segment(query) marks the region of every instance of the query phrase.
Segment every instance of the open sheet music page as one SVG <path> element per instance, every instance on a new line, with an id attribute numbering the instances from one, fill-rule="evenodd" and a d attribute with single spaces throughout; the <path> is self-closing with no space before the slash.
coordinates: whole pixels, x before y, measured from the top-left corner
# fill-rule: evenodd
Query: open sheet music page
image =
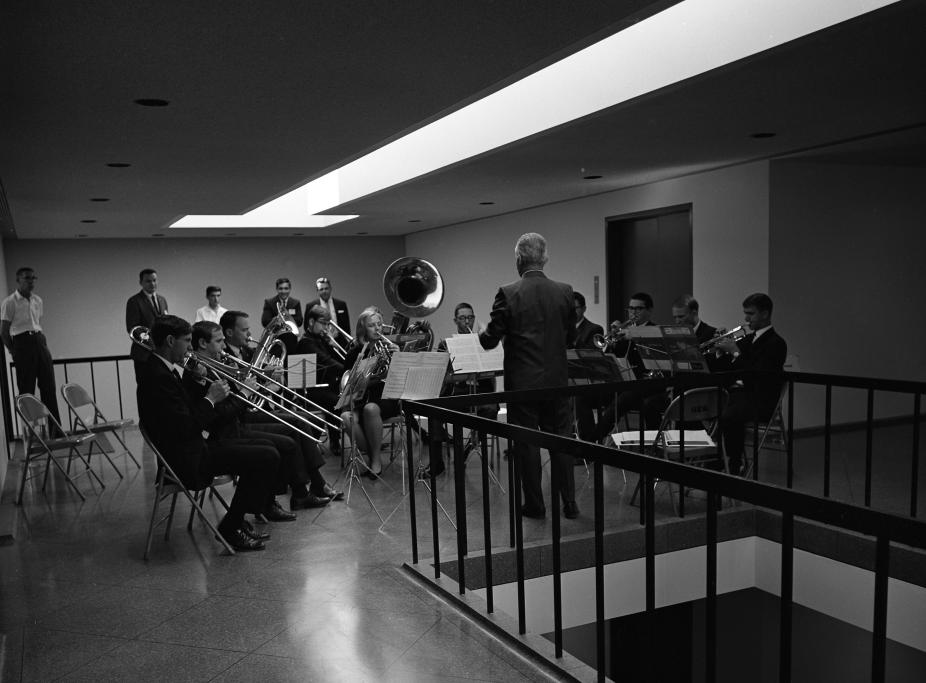
<path id="1" fill-rule="evenodd" d="M 456 334 L 445 339 L 453 364 L 453 370 L 455 374 L 463 374 L 502 371 L 504 359 L 502 343 L 492 350 L 484 350 L 479 341 L 478 335 L 472 334 Z"/>
<path id="2" fill-rule="evenodd" d="M 287 386 L 293 389 L 302 389 L 315 386 L 316 377 L 316 354 L 290 354 L 286 356 Z"/>
<path id="3" fill-rule="evenodd" d="M 441 352 L 395 352 L 392 356 L 382 396 L 385 399 L 419 400 L 438 397 L 442 390 L 449 360 L 449 354 Z"/>

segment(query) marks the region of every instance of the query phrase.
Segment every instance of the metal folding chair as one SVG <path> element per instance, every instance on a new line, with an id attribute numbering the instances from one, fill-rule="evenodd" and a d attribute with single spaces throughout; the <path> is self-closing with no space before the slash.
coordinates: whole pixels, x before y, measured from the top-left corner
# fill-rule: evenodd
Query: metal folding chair
<path id="1" fill-rule="evenodd" d="M 198 514 L 200 518 L 224 547 L 228 554 L 234 555 L 235 551 L 219 532 L 216 525 L 207 517 L 201 506 L 207 490 L 217 495 L 227 510 L 226 503 L 214 488 L 214 486 L 232 481 L 230 474 L 217 477 L 207 487 L 191 492 L 180 480 L 160 452 L 154 445 L 143 426 L 139 426 L 145 443 L 154 454 L 157 464 L 156 493 L 148 528 L 143 559 L 148 560 L 154 531 L 157 526 L 165 525 L 164 541 L 168 541 L 178 495 L 183 494 L 191 503 L 191 511 L 186 530 L 191 531 L 194 515 Z M 169 512 L 157 520 L 158 507 L 167 498 L 171 499 Z"/>
<path id="2" fill-rule="evenodd" d="M 71 417 L 71 431 L 75 433 L 112 434 L 122 446 L 124 452 L 140 470 L 141 465 L 131 452 L 123 437 L 125 427 L 135 423 L 132 419 L 107 420 L 98 406 L 86 390 L 77 383 L 69 383 L 61 386 L 61 394 L 68 406 Z M 94 444 L 101 452 L 122 479 L 123 475 L 104 448 L 97 441 L 92 441 L 89 448 L 88 461 L 93 452 Z"/>
<path id="3" fill-rule="evenodd" d="M 95 434 L 71 435 L 51 439 L 47 435 L 55 427 L 59 433 L 65 433 L 61 426 L 43 403 L 32 394 L 27 393 L 16 397 L 16 410 L 27 429 L 24 451 L 23 470 L 16 501 L 16 505 L 21 505 L 26 481 L 38 474 L 29 475 L 30 464 L 45 457 L 45 466 L 42 490 L 44 492 L 47 485 L 50 467 L 53 463 L 82 500 L 86 500 L 73 479 L 83 475 L 90 475 L 105 489 L 105 485 L 99 477 L 90 467 L 89 461 L 84 459 L 78 448 L 81 444 L 95 439 Z M 85 466 L 84 470 L 70 475 L 71 462 L 75 457 Z M 66 456 L 55 452 L 67 449 L 67 466 L 63 467 L 59 461 Z"/>

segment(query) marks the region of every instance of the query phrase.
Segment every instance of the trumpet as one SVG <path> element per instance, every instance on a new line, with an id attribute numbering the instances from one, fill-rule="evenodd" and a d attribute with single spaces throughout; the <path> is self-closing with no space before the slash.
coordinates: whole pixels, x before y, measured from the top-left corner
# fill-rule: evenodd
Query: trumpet
<path id="1" fill-rule="evenodd" d="M 699 350 L 703 352 L 711 349 L 718 343 L 726 339 L 737 341 L 745 337 L 747 333 L 744 327 L 740 325 L 728 331 L 720 333 L 699 345 Z"/>
<path id="2" fill-rule="evenodd" d="M 629 319 L 623 322 L 615 321 L 610 324 L 610 331 L 608 335 L 597 334 L 592 337 L 592 342 L 595 347 L 603 351 L 613 344 L 617 343 L 625 338 L 624 330 L 636 324 L 634 319 Z"/>

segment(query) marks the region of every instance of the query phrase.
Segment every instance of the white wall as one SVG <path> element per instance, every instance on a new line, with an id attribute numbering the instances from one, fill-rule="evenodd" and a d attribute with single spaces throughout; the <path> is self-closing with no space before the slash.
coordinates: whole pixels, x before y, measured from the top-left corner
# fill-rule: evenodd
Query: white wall
<path id="1" fill-rule="evenodd" d="M 195 310 L 205 304 L 205 286 L 212 283 L 223 287 L 222 304 L 249 312 L 252 319 L 252 334 L 259 337 L 262 300 L 275 294 L 275 279 L 283 275 L 292 279 L 293 295 L 304 303 L 315 296 L 315 279 L 322 274 L 332 278 L 335 296 L 347 301 L 353 321 L 364 307 L 373 303 L 389 311 L 382 289 L 382 275 L 389 263 L 403 254 L 403 238 L 260 238 L 109 240 L 27 240 L 6 242 L 7 291 L 14 289 L 13 274 L 19 265 L 31 265 L 39 276 L 36 290 L 45 303 L 44 329 L 55 358 L 128 353 L 129 345 L 124 319 L 126 298 L 139 291 L 138 271 L 151 266 L 159 272 L 159 291 L 167 298 L 170 312 L 192 321 Z"/>
<path id="2" fill-rule="evenodd" d="M 434 326 L 441 336 L 454 330 L 451 322 L 453 305 L 463 300 L 473 304 L 480 320 L 486 320 L 498 286 L 516 279 L 513 251 L 517 237 L 527 231 L 541 232 L 549 243 L 550 261 L 545 272 L 552 278 L 569 283 L 588 298 L 587 318 L 606 324 L 605 241 L 606 217 L 692 202 L 693 208 L 693 293 L 701 302 L 703 318 L 715 325 L 734 326 L 743 317 L 740 304 L 745 293 L 768 290 L 768 163 L 762 162 L 627 189 L 406 236 L 406 253 L 431 260 L 445 277 L 447 289 L 444 308 L 434 315 Z M 657 320 L 669 321 L 670 302 L 658 302 Z M 593 277 L 599 275 L 601 298 L 597 305 L 592 302 Z"/>

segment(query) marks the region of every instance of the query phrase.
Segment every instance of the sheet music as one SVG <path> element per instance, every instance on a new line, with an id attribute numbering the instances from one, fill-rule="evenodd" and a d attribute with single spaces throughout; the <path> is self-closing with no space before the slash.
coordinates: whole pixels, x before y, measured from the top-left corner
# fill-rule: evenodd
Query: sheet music
<path id="1" fill-rule="evenodd" d="M 316 354 L 293 354 L 287 355 L 286 361 L 287 379 L 287 387 L 294 389 L 303 389 L 307 387 L 313 387 L 315 384 L 317 365 L 316 358 Z"/>
<path id="2" fill-rule="evenodd" d="M 392 357 L 382 396 L 385 399 L 398 399 L 417 400 L 438 397 L 442 389 L 449 360 L 449 354 L 441 352 L 395 352 Z"/>
<path id="3" fill-rule="evenodd" d="M 503 347 L 500 343 L 496 348 L 489 350 L 484 350 L 479 342 L 478 336 L 474 334 L 457 334 L 446 339 L 447 349 L 453 361 L 453 370 L 455 374 L 461 374 L 502 371 L 504 359 Z"/>

